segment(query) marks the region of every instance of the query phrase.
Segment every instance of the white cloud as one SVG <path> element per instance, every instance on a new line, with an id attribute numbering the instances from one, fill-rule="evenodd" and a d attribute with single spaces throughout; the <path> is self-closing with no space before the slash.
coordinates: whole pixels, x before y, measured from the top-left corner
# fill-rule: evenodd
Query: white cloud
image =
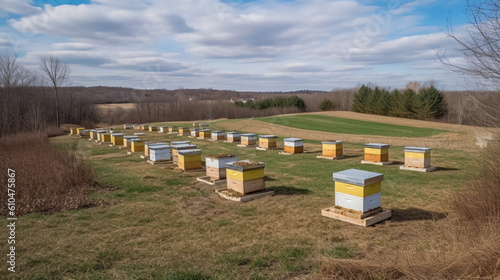
<path id="1" fill-rule="evenodd" d="M 0 0 L 0 17 L 7 17 L 9 13 L 13 14 L 22 15 L 30 15 L 38 13 L 42 11 L 42 9 L 41 8 L 32 6 L 33 1 L 29 0 Z"/>

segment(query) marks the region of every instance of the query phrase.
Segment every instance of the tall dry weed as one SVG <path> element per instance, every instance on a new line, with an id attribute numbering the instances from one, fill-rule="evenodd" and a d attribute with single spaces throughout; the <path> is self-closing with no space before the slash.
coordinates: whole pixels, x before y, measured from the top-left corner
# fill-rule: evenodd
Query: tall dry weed
<path id="1" fill-rule="evenodd" d="M 21 215 L 33 212 L 49 213 L 71 209 L 90 206 L 99 203 L 86 197 L 86 193 L 93 187 L 93 172 L 72 153 L 52 150 L 46 133 L 21 133 L 13 135 L 7 136 L 0 139 L 0 168 L 1 172 L 0 183 L 5 188 L 0 192 L 1 206 L 0 215 L 7 215 L 7 169 L 15 169 L 16 179 L 16 214 Z"/>

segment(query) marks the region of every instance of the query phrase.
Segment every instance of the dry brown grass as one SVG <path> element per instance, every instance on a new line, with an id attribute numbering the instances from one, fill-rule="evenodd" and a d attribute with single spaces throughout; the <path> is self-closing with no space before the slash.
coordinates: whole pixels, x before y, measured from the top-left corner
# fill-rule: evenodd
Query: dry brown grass
<path id="1" fill-rule="evenodd" d="M 43 133 L 21 133 L 4 137 L 0 141 L 0 153 L 2 157 L 0 164 L 0 170 L 14 169 L 16 176 L 16 214 L 21 215 L 33 212 L 41 212 L 50 213 L 70 209 L 90 206 L 97 203 L 85 197 L 86 192 L 93 187 L 93 172 L 72 154 L 53 150 L 49 144 L 47 134 Z M 7 205 L 7 191 L 0 195 L 2 205 Z M 0 185 L 7 186 L 7 176 L 0 176 Z M 7 206 L 1 209 L 1 215 L 7 215 Z"/>

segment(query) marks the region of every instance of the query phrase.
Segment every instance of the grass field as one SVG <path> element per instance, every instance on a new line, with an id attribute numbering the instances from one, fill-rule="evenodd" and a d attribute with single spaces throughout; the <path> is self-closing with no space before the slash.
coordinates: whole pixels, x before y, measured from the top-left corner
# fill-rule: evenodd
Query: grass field
<path id="1" fill-rule="evenodd" d="M 347 134 L 370 135 L 377 135 L 395 137 L 426 137 L 439 134 L 445 131 L 442 130 L 427 128 L 423 128 L 389 124 L 342 118 L 320 115 L 291 115 L 289 116 L 278 116 L 257 118 L 257 120 L 264 121 L 270 123 L 302 129 L 338 133 Z"/>
<path id="2" fill-rule="evenodd" d="M 404 259 L 404 248 L 418 248 L 431 251 L 440 250 L 446 241 L 441 233 L 446 214 L 443 204 L 451 191 L 457 191 L 478 174 L 474 156 L 461 151 L 433 149 L 431 162 L 439 169 L 431 173 L 399 171 L 399 161 L 403 160 L 403 147 L 391 147 L 390 158 L 397 164 L 389 166 L 361 165 L 363 144 L 345 143 L 346 159 L 335 161 L 316 159 L 322 147 L 314 141 L 307 141 L 305 154 L 284 157 L 276 151 L 258 151 L 252 148 L 239 148 L 234 144 L 196 140 L 192 140 L 205 154 L 234 153 L 241 159 L 251 159 L 265 162 L 266 186 L 277 194 L 244 204 L 222 200 L 213 191 L 218 188 L 195 181 L 205 172 L 180 172 L 166 165 L 149 165 L 137 155 L 127 155 L 125 150 L 96 144 L 85 139 L 68 136 L 52 138 L 53 147 L 62 150 L 77 146 L 79 155 L 92 165 L 101 189 L 91 194 L 92 198 L 105 200 L 107 206 L 68 211 L 51 215 L 30 214 L 21 218 L 17 231 L 19 238 L 19 278 L 45 279 L 287 279 L 295 277 L 315 279 L 321 276 L 321 267 L 324 259 Z M 369 228 L 363 228 L 320 216 L 321 209 L 334 205 L 332 172 L 353 168 L 383 173 L 382 206 L 393 211 L 393 219 Z M 186 140 L 191 138 L 147 132 L 144 138 L 150 141 Z M 129 135 L 134 131 L 123 131 Z"/>

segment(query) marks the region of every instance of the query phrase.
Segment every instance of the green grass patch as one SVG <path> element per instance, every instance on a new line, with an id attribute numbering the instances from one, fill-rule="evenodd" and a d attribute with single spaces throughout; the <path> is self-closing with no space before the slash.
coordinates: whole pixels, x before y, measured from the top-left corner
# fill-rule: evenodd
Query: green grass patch
<path id="1" fill-rule="evenodd" d="M 439 134 L 444 130 L 421 128 L 380 123 L 378 122 L 373 122 L 334 117 L 319 115 L 294 115 L 292 116 L 279 116 L 256 118 L 258 120 L 279 125 L 302 129 L 347 134 L 370 135 L 375 135 L 397 137 L 426 137 Z"/>

